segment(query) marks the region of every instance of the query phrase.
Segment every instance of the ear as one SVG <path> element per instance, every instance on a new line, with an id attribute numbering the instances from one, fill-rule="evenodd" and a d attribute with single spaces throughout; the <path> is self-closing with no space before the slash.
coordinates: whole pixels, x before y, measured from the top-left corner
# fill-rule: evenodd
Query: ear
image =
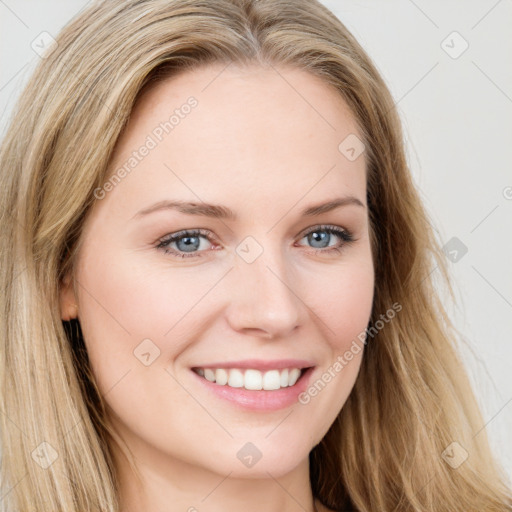
<path id="1" fill-rule="evenodd" d="M 61 317 L 62 321 L 68 321 L 77 317 L 78 312 L 78 308 L 73 286 L 73 283 L 70 274 L 67 274 L 63 279 L 60 284 L 59 297 Z"/>

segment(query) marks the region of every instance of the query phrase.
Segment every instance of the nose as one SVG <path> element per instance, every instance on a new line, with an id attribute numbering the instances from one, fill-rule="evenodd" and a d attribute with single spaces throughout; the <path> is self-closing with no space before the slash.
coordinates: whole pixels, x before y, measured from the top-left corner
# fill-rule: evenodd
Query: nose
<path id="1" fill-rule="evenodd" d="M 301 325 L 306 313 L 306 306 L 297 289 L 297 280 L 292 278 L 292 270 L 286 264 L 281 257 L 273 257 L 268 249 L 250 264 L 237 256 L 235 266 L 229 277 L 229 287 L 230 302 L 227 312 L 227 320 L 231 327 L 236 331 L 264 338 L 276 339 L 285 337 Z"/>

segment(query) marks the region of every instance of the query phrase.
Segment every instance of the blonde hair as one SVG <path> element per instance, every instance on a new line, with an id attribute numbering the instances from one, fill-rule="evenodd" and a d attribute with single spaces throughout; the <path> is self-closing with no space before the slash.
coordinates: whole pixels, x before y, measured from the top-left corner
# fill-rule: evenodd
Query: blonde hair
<path id="1" fill-rule="evenodd" d="M 110 449 L 112 434 L 105 420 L 105 403 L 95 384 L 77 324 L 60 319 L 59 286 L 64 276 L 73 271 L 84 220 L 95 200 L 94 191 L 105 183 L 112 152 L 142 89 L 152 81 L 209 63 L 252 63 L 291 66 L 308 71 L 336 88 L 350 107 L 363 135 L 367 162 L 367 192 L 375 267 L 375 290 L 371 325 L 396 302 L 403 308 L 366 346 L 360 372 L 351 394 L 324 439 L 310 452 L 310 475 L 314 496 L 334 510 L 454 512 L 510 510 L 512 499 L 503 474 L 491 454 L 484 429 L 476 434 L 483 421 L 455 346 L 458 334 L 451 324 L 432 281 L 432 269 L 437 267 L 453 296 L 445 261 L 407 167 L 399 118 L 390 93 L 368 56 L 342 23 L 317 0 L 110 0 L 93 4 L 61 30 L 55 48 L 41 62 L 24 91 L 0 150 L 0 259 L 1 391 L 2 503 L 12 511 L 119 511 L 117 481 Z M 456 470 L 444 461 L 442 453 L 455 441 L 470 455 Z M 56 461 L 44 470 L 36 462 L 37 448 Z"/>

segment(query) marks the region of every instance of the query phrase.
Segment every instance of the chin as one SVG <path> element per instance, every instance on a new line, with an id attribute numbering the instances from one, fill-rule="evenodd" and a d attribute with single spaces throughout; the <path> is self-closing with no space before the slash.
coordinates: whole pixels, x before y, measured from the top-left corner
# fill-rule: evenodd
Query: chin
<path id="1" fill-rule="evenodd" d="M 293 443 L 288 437 L 286 443 L 277 436 L 273 439 L 274 434 L 270 434 L 267 439 L 252 436 L 241 440 L 231 440 L 229 449 L 226 445 L 224 452 L 211 457 L 211 469 L 220 474 L 230 474 L 230 478 L 269 478 L 269 474 L 276 478 L 283 476 L 295 469 L 298 465 L 305 461 L 309 464 L 309 451 L 306 447 L 307 443 L 303 440 L 297 440 Z"/>

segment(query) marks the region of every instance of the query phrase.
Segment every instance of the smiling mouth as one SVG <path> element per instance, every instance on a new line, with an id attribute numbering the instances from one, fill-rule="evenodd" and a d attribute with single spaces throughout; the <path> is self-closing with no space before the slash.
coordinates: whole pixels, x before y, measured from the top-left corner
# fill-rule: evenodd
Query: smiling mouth
<path id="1" fill-rule="evenodd" d="M 264 390 L 271 391 L 294 386 L 301 377 L 310 368 L 297 368 L 293 367 L 282 369 L 273 369 L 262 371 L 255 369 L 227 368 L 203 368 L 197 367 L 191 369 L 196 373 L 205 379 L 216 384 L 233 388 L 243 388 L 247 390 Z"/>

